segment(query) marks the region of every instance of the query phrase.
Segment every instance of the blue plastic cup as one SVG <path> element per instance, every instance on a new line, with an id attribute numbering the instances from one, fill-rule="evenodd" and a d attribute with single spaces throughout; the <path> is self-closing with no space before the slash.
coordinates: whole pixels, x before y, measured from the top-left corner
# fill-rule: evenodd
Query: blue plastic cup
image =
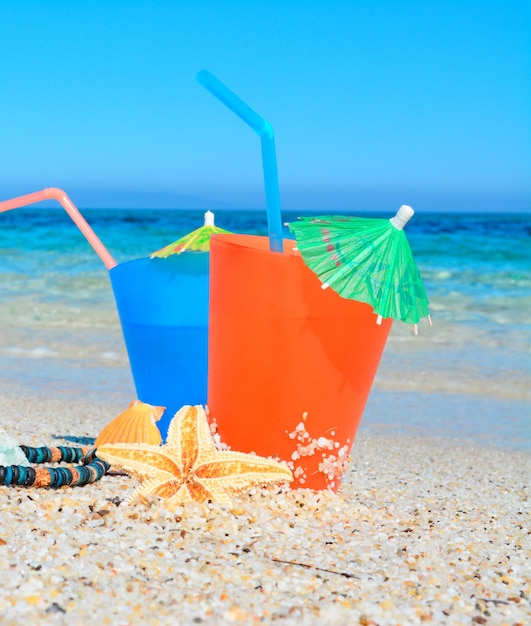
<path id="1" fill-rule="evenodd" d="M 187 252 L 162 259 L 143 258 L 120 264 L 110 270 L 110 276 L 138 399 L 153 405 L 165 406 L 166 410 L 158 424 L 163 440 L 166 439 L 169 424 L 176 412 L 184 405 L 207 404 L 208 311 L 209 289 L 209 254 L 201 252 Z"/>

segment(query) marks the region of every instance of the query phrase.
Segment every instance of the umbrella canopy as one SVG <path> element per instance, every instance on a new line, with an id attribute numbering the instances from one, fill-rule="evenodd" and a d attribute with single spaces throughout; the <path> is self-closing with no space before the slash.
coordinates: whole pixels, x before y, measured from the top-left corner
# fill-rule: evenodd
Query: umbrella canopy
<path id="1" fill-rule="evenodd" d="M 230 232 L 214 225 L 214 215 L 210 210 L 204 213 L 204 225 L 155 252 L 151 254 L 151 258 L 159 257 L 160 258 L 166 258 L 174 254 L 179 254 L 185 251 L 193 251 L 208 252 L 210 249 L 210 237 L 215 234 L 228 233 Z"/>
<path id="2" fill-rule="evenodd" d="M 415 328 L 420 318 L 429 317 L 427 296 L 403 228 L 414 212 L 410 206 L 403 205 L 392 219 L 370 218 L 360 218 L 345 216 L 305 217 L 287 225 L 295 235 L 298 248 L 306 265 L 319 276 L 324 288 L 330 287 L 343 297 L 371 304 L 378 317 L 376 322 L 381 323 L 382 318 L 391 318 L 414 324 Z"/>

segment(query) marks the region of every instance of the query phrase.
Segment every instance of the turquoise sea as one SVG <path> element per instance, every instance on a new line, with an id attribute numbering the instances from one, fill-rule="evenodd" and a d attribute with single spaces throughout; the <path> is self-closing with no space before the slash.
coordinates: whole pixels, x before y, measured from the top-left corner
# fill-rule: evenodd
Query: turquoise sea
<path id="1" fill-rule="evenodd" d="M 423 214 L 418 211 L 405 229 L 429 296 L 433 327 L 422 321 L 415 337 L 410 326 L 395 322 L 362 420 L 362 428 L 479 439 L 491 444 L 529 447 L 531 435 L 531 214 Z M 84 395 L 98 401 L 107 397 L 126 403 L 134 398 L 134 390 L 107 270 L 64 211 L 59 208 L 29 208 L 0 213 L 0 387 L 47 395 Z M 203 224 L 203 211 L 98 209 L 81 211 L 118 263 L 145 256 Z M 267 234 L 266 213 L 249 211 L 218 211 L 215 224 L 235 233 Z M 283 212 L 283 222 L 295 221 L 299 213 Z M 392 217 L 383 214 L 362 217 Z"/>

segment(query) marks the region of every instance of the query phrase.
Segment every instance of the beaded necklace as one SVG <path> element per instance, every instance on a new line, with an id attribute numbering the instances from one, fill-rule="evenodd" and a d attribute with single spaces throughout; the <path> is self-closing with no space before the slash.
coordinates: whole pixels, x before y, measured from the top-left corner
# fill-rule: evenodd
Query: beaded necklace
<path id="1" fill-rule="evenodd" d="M 20 447 L 30 463 L 41 464 L 50 462 L 55 463 L 83 463 L 72 468 L 50 467 L 34 468 L 20 465 L 0 466 L 0 485 L 11 485 L 56 488 L 64 486 L 83 486 L 98 481 L 106 473 L 110 466 L 104 461 L 96 456 L 97 448 L 81 447 L 83 448 L 61 446 L 57 447 L 29 447 L 21 444 Z"/>

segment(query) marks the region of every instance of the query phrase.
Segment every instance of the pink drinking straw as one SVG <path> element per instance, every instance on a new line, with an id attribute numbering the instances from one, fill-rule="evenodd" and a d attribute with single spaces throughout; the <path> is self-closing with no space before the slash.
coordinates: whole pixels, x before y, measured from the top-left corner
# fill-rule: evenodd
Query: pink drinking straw
<path id="1" fill-rule="evenodd" d="M 108 270 L 116 266 L 117 264 L 104 245 L 73 203 L 68 196 L 63 190 L 56 188 L 48 188 L 43 190 L 0 202 L 0 212 L 36 203 L 44 200 L 55 199 L 60 203 L 93 248 Z"/>

